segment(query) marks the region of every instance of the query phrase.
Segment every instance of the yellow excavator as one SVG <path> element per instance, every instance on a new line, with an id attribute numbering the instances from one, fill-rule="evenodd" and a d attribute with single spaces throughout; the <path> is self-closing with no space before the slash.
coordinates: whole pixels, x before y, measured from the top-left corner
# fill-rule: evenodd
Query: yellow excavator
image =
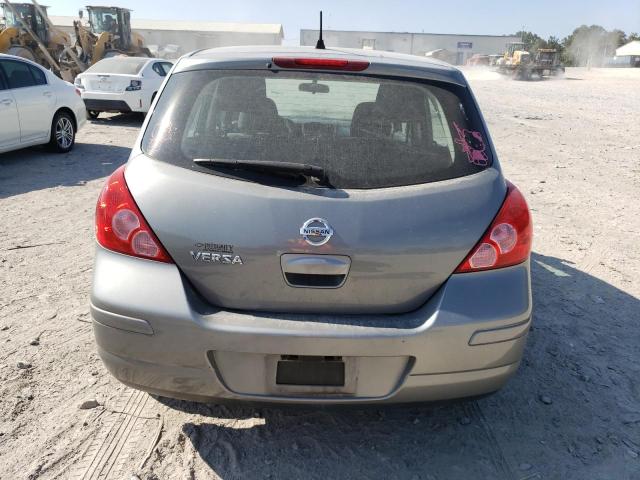
<path id="1" fill-rule="evenodd" d="M 84 68 L 72 51 L 65 53 L 70 50 L 71 40 L 69 35 L 55 28 L 48 18 L 46 6 L 40 6 L 37 2 L 29 3 L 15 3 L 5 0 L 1 5 L 4 22 L 4 26 L 0 28 L 0 52 L 17 56 L 34 61 L 49 69 L 66 80 L 70 80 Z M 64 55 L 71 60 L 67 62 L 60 61 Z"/>
<path id="2" fill-rule="evenodd" d="M 80 19 L 74 22 L 74 27 L 76 38 L 76 46 L 80 52 L 80 58 L 84 63 L 91 65 L 104 58 L 120 55 L 153 57 L 151 53 L 145 45 L 143 36 L 131 31 L 130 10 L 118 7 L 87 6 L 88 20 L 88 26 L 82 21 L 83 11 L 78 12 Z"/>

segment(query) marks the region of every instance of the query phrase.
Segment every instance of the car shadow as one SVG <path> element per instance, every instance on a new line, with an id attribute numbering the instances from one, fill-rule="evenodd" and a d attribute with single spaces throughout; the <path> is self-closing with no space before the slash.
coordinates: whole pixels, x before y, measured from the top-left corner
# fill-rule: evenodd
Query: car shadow
<path id="1" fill-rule="evenodd" d="M 55 154 L 48 151 L 43 147 L 34 147 L 0 154 L 0 199 L 32 191 L 59 186 L 68 186 L 81 185 L 92 180 L 104 177 L 111 173 L 118 167 L 126 162 L 130 153 L 130 148 L 107 144 L 77 143 L 71 152 L 64 154 Z"/>
<path id="2" fill-rule="evenodd" d="M 92 124 L 107 125 L 130 126 L 140 127 L 145 118 L 146 114 L 135 112 L 114 114 L 103 113 L 96 119 L 89 120 Z"/>
<path id="3" fill-rule="evenodd" d="M 640 361 L 639 357 L 640 331 L 637 327 L 640 300 L 564 260 L 535 253 L 532 257 L 534 320 L 520 370 L 500 392 L 486 398 L 439 404 L 337 408 L 249 406 L 244 404 L 210 405 L 159 398 L 166 406 L 191 414 L 188 422 L 183 424 L 179 435 L 188 440 L 206 466 L 223 479 L 372 478 L 447 479 L 492 478 L 498 479 L 589 478 L 636 478 L 637 460 L 627 451 L 640 448 Z"/>

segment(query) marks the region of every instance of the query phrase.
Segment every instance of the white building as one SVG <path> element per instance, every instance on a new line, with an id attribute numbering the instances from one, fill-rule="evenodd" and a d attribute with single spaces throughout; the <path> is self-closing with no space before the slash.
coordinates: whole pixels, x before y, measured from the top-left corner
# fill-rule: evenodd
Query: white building
<path id="1" fill-rule="evenodd" d="M 226 46 L 251 45 L 280 45 L 284 37 L 283 29 L 281 24 L 228 23 L 218 22 L 159 20 L 149 20 L 132 18 L 131 22 L 133 31 L 142 35 L 152 52 L 178 49 L 174 56 L 199 49 Z M 54 25 L 62 30 L 74 35 L 73 21 L 78 19 L 71 16 L 49 16 Z"/>
<path id="2" fill-rule="evenodd" d="M 449 53 L 454 63 L 459 65 L 464 64 L 467 59 L 475 54 L 499 54 L 504 52 L 507 43 L 520 41 L 520 37 L 514 36 L 449 34 L 415 33 L 387 32 L 352 31 L 323 30 L 323 38 L 326 46 L 334 46 L 348 48 L 354 48 L 373 49 L 418 55 L 422 56 L 429 52 L 444 50 Z M 300 45 L 314 46 L 318 38 L 319 31 L 302 29 L 300 33 Z"/>
<path id="3" fill-rule="evenodd" d="M 616 55 L 613 60 L 614 66 L 621 66 L 640 67 L 640 41 L 636 40 L 628 43 L 616 49 Z"/>

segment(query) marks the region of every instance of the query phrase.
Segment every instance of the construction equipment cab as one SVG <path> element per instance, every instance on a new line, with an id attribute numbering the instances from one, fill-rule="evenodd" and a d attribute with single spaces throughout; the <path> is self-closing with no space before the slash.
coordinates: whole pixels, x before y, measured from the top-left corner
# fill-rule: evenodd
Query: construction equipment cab
<path id="1" fill-rule="evenodd" d="M 531 55 L 526 49 L 526 45 L 522 42 L 515 42 L 507 44 L 507 50 L 504 56 L 506 65 L 510 65 L 517 66 L 523 64 L 529 63 L 531 59 Z"/>
<path id="2" fill-rule="evenodd" d="M 8 54 L 21 57 L 35 62 L 58 73 L 59 69 L 56 61 L 62 52 L 65 45 L 70 45 L 70 39 L 67 34 L 57 30 L 50 30 L 46 16 L 48 7 L 41 6 L 39 11 L 32 3 L 1 3 L 1 5 L 5 26 L 0 29 L 0 53 Z M 43 50 L 44 48 L 51 58 L 49 60 Z"/>
<path id="3" fill-rule="evenodd" d="M 17 4 L 12 3 L 10 7 L 7 3 L 2 3 L 2 9 L 6 27 L 2 33 L 11 31 L 8 29 L 13 29 L 12 35 L 14 38 L 19 34 L 22 27 L 22 22 L 26 22 L 33 31 L 42 42 L 47 43 L 49 39 L 49 34 L 46 23 L 42 17 L 35 9 L 34 5 L 25 3 Z M 3 49 L 2 53 L 14 53 L 4 51 Z"/>
<path id="4" fill-rule="evenodd" d="M 152 57 L 151 52 L 145 47 L 143 37 L 131 31 L 131 18 L 130 10 L 118 7 L 87 6 L 88 18 L 88 27 L 80 20 L 74 22 L 74 27 L 78 44 L 82 50 L 82 60 L 91 65 L 104 58 L 119 55 Z M 81 20 L 83 11 L 79 11 Z"/>
<path id="5" fill-rule="evenodd" d="M 94 34 L 98 35 L 106 33 L 112 36 L 111 42 L 113 48 L 125 51 L 129 49 L 132 43 L 130 21 L 130 11 L 125 9 L 114 7 L 97 7 L 87 6 L 91 30 Z"/>

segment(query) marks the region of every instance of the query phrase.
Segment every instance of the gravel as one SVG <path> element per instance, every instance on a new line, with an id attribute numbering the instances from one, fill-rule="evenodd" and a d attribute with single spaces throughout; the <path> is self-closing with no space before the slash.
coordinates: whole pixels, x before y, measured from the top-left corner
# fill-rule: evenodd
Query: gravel
<path id="1" fill-rule="evenodd" d="M 539 398 L 541 402 L 547 405 L 551 405 L 553 403 L 552 398 L 546 395 L 541 395 Z"/>
<path id="2" fill-rule="evenodd" d="M 97 400 L 93 399 L 89 400 L 87 400 L 78 405 L 78 409 L 83 410 L 92 409 L 98 407 L 100 404 Z"/>

